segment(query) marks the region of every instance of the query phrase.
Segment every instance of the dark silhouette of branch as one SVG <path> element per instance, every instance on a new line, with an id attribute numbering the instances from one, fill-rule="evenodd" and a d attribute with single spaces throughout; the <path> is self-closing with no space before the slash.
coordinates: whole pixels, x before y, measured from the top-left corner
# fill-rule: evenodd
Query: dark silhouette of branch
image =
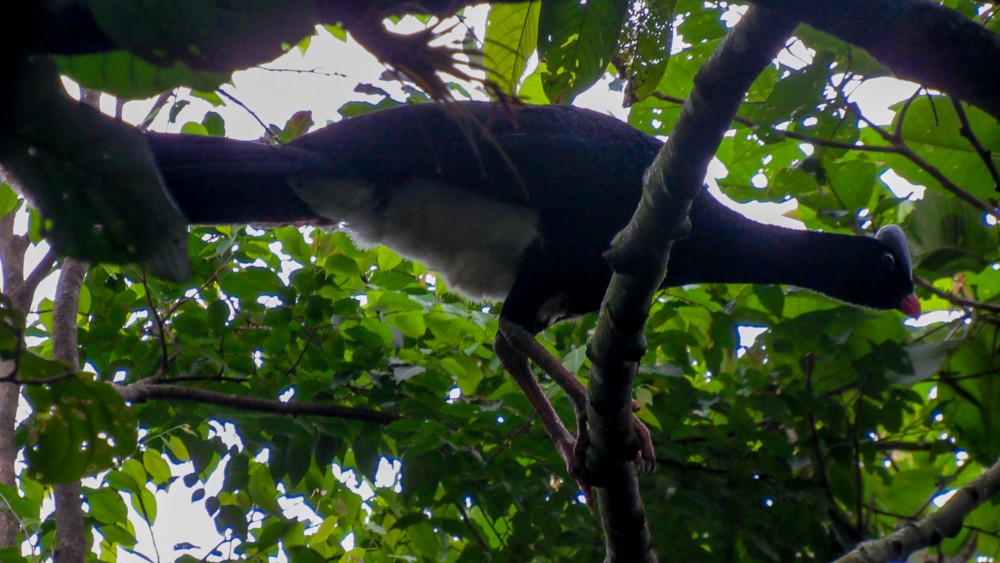
<path id="1" fill-rule="evenodd" d="M 953 537 L 962 529 L 964 520 L 977 507 L 1000 493 L 1000 461 L 982 474 L 960 489 L 942 506 L 934 512 L 919 521 L 907 524 L 897 531 L 883 538 L 862 543 L 851 552 L 839 559 L 837 563 L 872 563 L 905 560 L 914 552 L 940 543 L 943 539 Z"/>
<path id="2" fill-rule="evenodd" d="M 166 384 L 158 384 L 140 381 L 129 385 L 113 385 L 122 398 L 132 403 L 143 403 L 153 400 L 168 400 L 190 402 L 220 406 L 241 410 L 296 416 L 308 415 L 362 421 L 385 425 L 401 418 L 396 414 L 330 404 L 286 402 L 235 395 L 210 390 Z"/>
<path id="3" fill-rule="evenodd" d="M 880 440 L 874 443 L 876 451 L 909 451 L 932 452 L 954 452 L 960 450 L 958 446 L 951 442 L 946 440 L 938 440 L 927 442 L 915 442 L 884 440 Z"/>
<path id="4" fill-rule="evenodd" d="M 13 302 L 18 302 L 27 297 L 29 303 L 34 293 L 38 286 L 51 272 L 56 263 L 57 258 L 55 253 L 50 249 L 43 257 L 31 272 L 24 279 L 21 283 L 17 285 L 11 293 L 11 298 Z"/>
<path id="5" fill-rule="evenodd" d="M 785 137 L 823 147 L 847 150 L 898 154 L 908 159 L 938 181 L 944 189 L 976 208 L 1000 220 L 1000 210 L 958 186 L 939 170 L 914 152 L 903 140 L 897 132 L 891 133 L 864 117 L 856 105 L 850 103 L 847 107 L 890 144 L 883 146 L 835 141 L 789 131 L 771 130 L 775 133 Z M 734 122 L 750 127 L 757 127 L 756 123 L 748 119 L 736 116 Z M 660 94 L 654 94 L 656 98 L 681 104 L 681 99 Z M 903 123 L 903 112 L 901 112 L 898 123 Z M 989 155 L 987 150 L 987 160 Z"/>
<path id="6" fill-rule="evenodd" d="M 637 444 L 630 397 L 638 362 L 644 351 L 643 330 L 653 296 L 666 272 L 666 264 L 673 241 L 688 228 L 687 214 L 691 199 L 701 191 L 707 167 L 752 82 L 779 52 L 795 27 L 795 22 L 778 13 L 756 8 L 749 10 L 695 77 L 695 88 L 685 104 L 671 136 L 647 171 L 642 202 L 628 226 L 616 237 L 607 256 L 615 271 L 601 310 L 596 332 L 587 351 L 593 363 L 589 386 L 586 470 L 593 479 L 605 534 L 607 561 L 651 561 L 656 559 L 639 494 L 637 480 L 632 463 Z"/>
<path id="7" fill-rule="evenodd" d="M 160 378 L 167 372 L 171 358 L 165 327 L 165 320 L 161 315 L 153 299 L 153 292 L 149 285 L 145 271 L 143 270 L 140 276 L 150 314 L 156 326 L 157 333 L 152 336 L 159 341 L 161 357 L 157 373 L 153 376 L 154 380 Z"/>
<path id="8" fill-rule="evenodd" d="M 908 105 L 903 108 L 897 117 L 897 130 L 891 133 L 865 118 L 856 104 L 848 104 L 847 108 L 866 123 L 870 127 L 894 147 L 896 153 L 908 159 L 936 180 L 947 191 L 976 208 L 1000 220 L 1000 213 L 995 206 L 976 197 L 956 184 L 937 168 L 915 153 L 905 142 L 900 134 L 900 130 L 905 119 L 905 113 Z"/>
<path id="9" fill-rule="evenodd" d="M 20 290 L 26 282 L 24 274 L 24 259 L 28 246 L 27 237 L 15 234 L 14 230 L 15 210 L 0 217 L 0 274 L 2 278 L 4 290 L 8 293 L 11 305 L 22 311 L 27 311 L 31 304 L 34 291 Z M 16 461 L 19 449 L 15 433 L 20 391 L 17 385 L 0 385 L 0 483 L 9 487 L 16 487 L 15 473 Z M 11 511 L 2 510 L 0 514 L 0 546 L 15 546 L 15 539 L 21 528 L 20 522 Z M 17 374 L 19 354 L 14 359 L 0 363 L 0 381 L 8 381 Z M 16 334 L 18 352 L 22 349 L 23 334 Z M 8 181 L 2 169 L 0 169 L 0 182 Z"/>
<path id="10" fill-rule="evenodd" d="M 941 290 L 933 286 L 931 282 L 919 276 L 914 276 L 914 283 L 933 294 L 959 306 L 988 311 L 992 313 L 1000 313 L 1000 305 L 978 301 L 961 297 L 952 293 Z"/>
<path id="11" fill-rule="evenodd" d="M 968 140 L 986 167 L 994 181 L 996 191 L 1000 192 L 1000 174 L 993 160 L 991 153 L 981 143 L 972 128 L 967 115 L 960 101 L 952 97 L 952 103 L 961 124 L 960 134 Z"/>
<path id="12" fill-rule="evenodd" d="M 483 553 L 488 555 L 488 560 L 493 560 L 493 555 L 492 551 L 475 524 L 469 517 L 465 507 L 460 500 L 453 503 L 459 513 L 463 522 L 469 530 L 477 544 L 479 545 L 483 552 Z"/>

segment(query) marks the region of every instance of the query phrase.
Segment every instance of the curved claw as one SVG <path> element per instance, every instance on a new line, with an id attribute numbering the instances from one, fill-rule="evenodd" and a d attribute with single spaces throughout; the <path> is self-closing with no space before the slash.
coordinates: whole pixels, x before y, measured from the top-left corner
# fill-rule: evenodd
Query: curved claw
<path id="1" fill-rule="evenodd" d="M 633 416 L 633 427 L 639 439 L 640 448 L 635 461 L 638 474 L 651 474 L 655 469 L 656 463 L 655 456 L 655 452 L 650 431 L 646 425 L 637 418 Z"/>
<path id="2" fill-rule="evenodd" d="M 640 446 L 636 461 L 638 473 L 651 474 L 655 469 L 656 464 L 655 455 L 655 451 L 651 434 L 647 426 L 633 415 L 633 428 L 637 435 Z M 633 413 L 638 411 L 640 407 L 636 401 L 632 401 L 632 408 Z"/>
<path id="3" fill-rule="evenodd" d="M 633 415 L 632 419 L 633 429 L 637 436 L 639 444 L 639 448 L 633 461 L 635 465 L 637 474 L 649 474 L 653 472 L 656 466 L 655 453 L 651 432 L 645 424 Z M 573 467 L 577 468 L 578 474 L 574 476 L 569 459 L 566 466 L 577 481 L 582 483 L 585 479 L 584 471 L 586 456 L 586 450 L 590 443 L 587 429 L 588 423 L 586 413 L 578 415 L 576 439 L 572 449 L 572 454 L 574 458 Z M 632 407 L 633 413 L 639 409 L 638 403 L 633 402 Z"/>
<path id="4" fill-rule="evenodd" d="M 580 444 L 582 440 L 579 438 L 573 441 L 572 446 L 568 443 L 558 443 L 557 448 L 566 465 L 567 471 L 571 478 L 575 480 L 580 490 L 584 497 L 587 508 L 593 513 L 594 511 L 594 503 L 591 491 L 591 486 L 585 477 L 585 473 L 582 454 L 585 452 L 586 444 L 581 448 Z"/>

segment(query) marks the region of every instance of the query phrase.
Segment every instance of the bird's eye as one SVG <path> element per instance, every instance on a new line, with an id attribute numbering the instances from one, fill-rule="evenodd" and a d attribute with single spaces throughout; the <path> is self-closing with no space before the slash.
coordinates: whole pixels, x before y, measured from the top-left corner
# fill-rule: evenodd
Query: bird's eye
<path id="1" fill-rule="evenodd" d="M 884 252 L 881 256 L 882 263 L 884 267 L 887 271 L 894 271 L 896 267 L 896 261 L 894 256 L 889 252 Z"/>

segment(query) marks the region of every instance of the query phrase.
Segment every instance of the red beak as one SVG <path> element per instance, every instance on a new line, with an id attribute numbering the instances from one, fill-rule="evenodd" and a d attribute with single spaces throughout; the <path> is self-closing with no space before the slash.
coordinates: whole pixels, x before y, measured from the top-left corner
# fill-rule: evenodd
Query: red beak
<path id="1" fill-rule="evenodd" d="M 921 314 L 921 306 L 916 294 L 910 294 L 901 301 L 897 307 L 902 312 L 909 317 L 918 318 Z"/>

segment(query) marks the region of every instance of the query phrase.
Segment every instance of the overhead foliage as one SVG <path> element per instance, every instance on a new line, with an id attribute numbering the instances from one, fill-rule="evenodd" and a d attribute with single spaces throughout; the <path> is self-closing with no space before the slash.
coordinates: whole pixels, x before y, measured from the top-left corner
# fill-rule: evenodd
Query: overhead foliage
<path id="1" fill-rule="evenodd" d="M 92 474 L 82 491 L 96 559 L 110 561 L 134 551 L 152 559 L 188 561 L 236 559 L 477 561 L 599 559 L 605 551 L 600 531 L 522 394 L 501 368 L 490 346 L 497 327 L 494 304 L 469 304 L 449 292 L 434 274 L 384 248 L 358 250 L 345 233 L 316 229 L 221 226 L 194 229 L 186 240 L 192 276 L 182 283 L 162 280 L 133 265 L 95 264 L 86 279 L 78 315 L 81 374 L 68 374 L 51 357 L 52 302 L 44 299 L 26 320 L 7 303 L 0 304 L 0 346 L 8 385 L 22 385 L 35 412 L 16 432 L 29 465 L 0 494 L 19 526 L 0 559 L 18 561 L 26 541 L 33 560 L 52 556 L 56 543 L 54 518 L 43 510 L 53 484 Z M 891 74 L 876 58 L 830 35 L 800 25 L 787 53 L 757 78 L 715 157 L 726 169 L 718 188 L 737 202 L 798 202 L 787 214 L 811 229 L 867 234 L 886 224 L 902 224 L 910 239 L 924 310 L 937 320 L 922 326 L 903 325 L 901 314 L 859 310 L 795 288 L 738 285 L 678 287 L 661 293 L 651 309 L 634 397 L 656 443 L 658 469 L 639 481 L 653 543 L 666 560 L 727 561 L 831 560 L 932 512 L 949 493 L 973 481 L 1000 457 L 1000 356 L 1000 236 L 996 227 L 1000 129 L 995 116 L 934 91 L 917 91 L 884 123 L 865 115 L 850 97 L 861 81 Z M 669 135 L 701 69 L 740 12 L 728 5 L 678 1 L 495 4 L 483 39 L 484 63 L 500 91 L 538 101 L 569 101 L 607 75 L 634 100 L 628 122 L 650 134 Z M 305 37 L 293 12 L 223 16 L 222 4 L 142 4 L 94 1 L 94 20 L 121 50 L 61 55 L 59 66 L 91 87 L 126 96 L 145 96 L 182 83 L 210 89 L 237 68 L 264 62 Z M 951 557 L 1000 557 L 1000 502 L 988 500 L 930 552 Z M 187 518 L 162 511 L 163 491 L 190 499 L 191 517 L 215 524 L 213 543 L 150 547 L 138 532 Z M 587 344 L 595 318 L 549 328 L 540 338 L 575 374 L 588 374 Z M 40 203 L 51 225 L 31 211 L 29 237 L 34 242 L 75 217 L 81 226 L 61 240 L 103 248 L 90 227 L 107 207 L 70 212 Z M 181 94 L 169 101 L 169 121 L 192 133 L 225 134 L 222 116 L 194 114 Z M 1 228 L 4 270 L 19 259 L 10 225 L 23 207 L 6 185 L 0 194 Z M 27 132 L 108 127 L 110 139 L 128 126 L 39 112 Z M 359 85 L 359 100 L 337 100 L 346 116 L 400 103 L 378 85 Z M 151 164 L 135 158 L 125 185 L 163 196 Z M 993 4 L 955 0 L 946 3 L 989 29 L 996 29 Z M 110 261 L 146 260 L 157 247 L 140 236 L 124 256 L 110 245 L 95 256 Z M 313 125 L 302 112 L 267 135 L 287 142 Z M 100 160 L 83 141 L 51 140 L 77 144 L 83 159 L 60 158 L 69 177 L 80 163 Z M 121 184 L 79 187 L 94 190 L 117 209 Z M 139 213 L 138 223 L 172 222 L 166 208 Z M 545 381 L 559 414 L 570 419 L 573 406 Z M 157 30 L 163 21 L 194 23 L 168 26 L 171 34 L 131 34 L 131 25 Z M 456 97 L 487 95 L 466 84 L 448 90 Z M 20 280 L 5 273 L 5 294 L 15 294 Z M 350 485 L 350 475 L 372 487 L 366 495 Z M 126 155 L 128 140 L 103 150 Z M 345 7 L 344 29 L 359 16 Z M 264 1 L 246 9 L 275 10 Z M 165 273 L 182 271 L 174 259 Z"/>

